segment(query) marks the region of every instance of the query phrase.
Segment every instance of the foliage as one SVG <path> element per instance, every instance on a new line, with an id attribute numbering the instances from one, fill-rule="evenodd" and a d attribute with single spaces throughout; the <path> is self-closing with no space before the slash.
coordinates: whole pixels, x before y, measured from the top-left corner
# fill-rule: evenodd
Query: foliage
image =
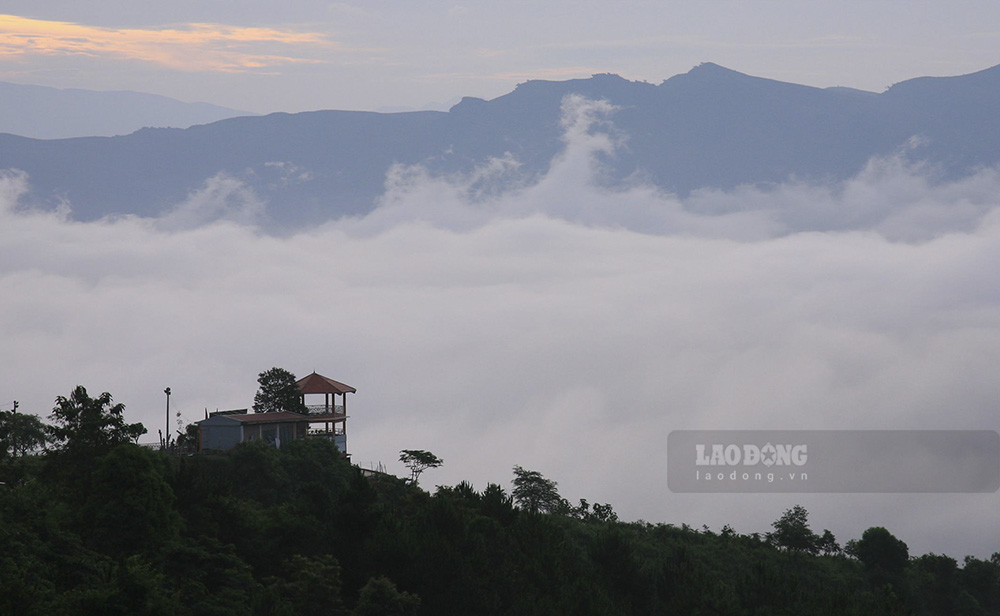
<path id="1" fill-rule="evenodd" d="M 182 429 L 177 429 L 177 436 L 175 440 L 175 447 L 179 453 L 192 453 L 198 450 L 199 426 L 195 423 L 186 424 Z"/>
<path id="2" fill-rule="evenodd" d="M 808 511 L 800 505 L 795 505 L 784 513 L 781 517 L 772 524 L 774 530 L 771 534 L 771 538 L 775 545 L 793 552 L 803 552 L 814 554 L 819 551 L 819 538 L 811 530 L 808 525 Z"/>
<path id="3" fill-rule="evenodd" d="M 878 569 L 895 573 L 901 572 L 908 562 L 908 548 L 906 544 L 892 535 L 885 527 L 871 527 L 864 532 L 856 547 L 857 557 L 870 569 Z"/>
<path id="4" fill-rule="evenodd" d="M 5 411 L 0 411 L 0 460 L 8 455 L 15 457 L 23 456 L 43 448 L 48 439 L 44 423 L 35 415 Z"/>
<path id="5" fill-rule="evenodd" d="M 80 513 L 80 520 L 84 523 L 89 539 L 109 553 L 117 555 L 128 555 L 155 548 L 179 534 L 180 518 L 174 508 L 174 494 L 158 467 L 162 458 L 153 452 L 127 443 L 118 447 L 99 460 L 93 473 L 92 484 Z"/>
<path id="6" fill-rule="evenodd" d="M 611 504 L 604 504 L 596 503 L 591 507 L 586 499 L 580 499 L 578 506 L 569 508 L 569 514 L 577 518 L 585 521 L 602 522 L 614 522 L 618 520 L 617 514 L 615 513 Z"/>
<path id="7" fill-rule="evenodd" d="M 361 590 L 359 599 L 354 612 L 355 616 L 410 616 L 416 614 L 420 601 L 418 597 L 406 592 L 400 592 L 392 581 L 385 577 L 380 576 L 371 578 Z"/>
<path id="8" fill-rule="evenodd" d="M 534 514 L 539 512 L 551 513 L 556 511 L 565 504 L 557 490 L 557 483 L 544 477 L 538 471 L 526 470 L 516 464 L 513 468 L 514 475 L 512 495 L 515 503 L 522 509 Z"/>
<path id="9" fill-rule="evenodd" d="M 860 540 L 853 547 L 858 559 L 863 563 L 865 571 L 869 580 L 873 585 L 900 588 L 903 584 L 903 573 L 909 562 L 908 546 L 902 541 L 895 537 L 885 527 L 872 527 L 864 531 Z"/>
<path id="10" fill-rule="evenodd" d="M 842 553 L 842 550 L 833 533 L 829 529 L 824 529 L 822 536 L 818 537 L 816 544 L 818 551 L 825 555 L 837 555 Z"/>
<path id="11" fill-rule="evenodd" d="M 263 616 L 397 614 L 466 615 L 633 614 L 847 615 L 930 614 L 979 615 L 1000 613 L 1000 553 L 988 560 L 929 554 L 910 559 L 906 544 L 882 527 L 871 528 L 844 548 L 855 559 L 839 555 L 833 533 L 811 534 L 806 509 L 794 506 L 775 521 L 771 541 L 724 526 L 721 531 L 617 520 L 611 505 L 592 505 L 583 499 L 572 508 L 558 495 L 555 482 L 516 466 L 512 493 L 492 482 L 480 491 L 467 482 L 437 488 L 432 495 L 411 482 L 382 474 L 366 477 L 325 440 L 303 440 L 276 449 L 259 442 L 240 445 L 230 453 L 175 456 L 126 443 L 94 449 L 86 461 L 55 450 L 0 461 L 0 614 L 39 616 L 67 614 L 168 614 L 180 616 Z M 805 547 L 810 536 L 816 541 L 817 554 Z"/>
<path id="12" fill-rule="evenodd" d="M 91 398 L 83 386 L 77 386 L 68 398 L 59 396 L 50 418 L 53 423 L 48 429 L 51 440 L 59 450 L 72 454 L 88 456 L 101 455 L 124 443 L 135 443 L 147 430 L 141 423 L 127 424 L 124 419 L 125 406 L 120 403 L 114 405 L 110 393 L 105 392 L 96 398 Z"/>
<path id="13" fill-rule="evenodd" d="M 256 413 L 288 411 L 303 414 L 308 412 L 303 400 L 302 395 L 296 384 L 297 380 L 294 374 L 276 366 L 259 374 L 258 380 L 259 388 L 254 400 L 253 408 Z"/>
<path id="14" fill-rule="evenodd" d="M 279 597 L 279 604 L 288 606 L 290 613 L 299 616 L 335 616 L 348 614 L 341 600 L 341 587 L 340 568 L 336 560 L 332 556 L 324 555 L 309 557 L 296 554 L 283 563 L 284 576 L 274 580 L 269 587 Z"/>
<path id="15" fill-rule="evenodd" d="M 421 473 L 430 468 L 435 468 L 439 467 L 443 464 L 443 460 L 439 458 L 431 452 L 423 450 L 401 450 L 399 459 L 411 472 L 410 480 L 413 484 L 417 484 Z"/>

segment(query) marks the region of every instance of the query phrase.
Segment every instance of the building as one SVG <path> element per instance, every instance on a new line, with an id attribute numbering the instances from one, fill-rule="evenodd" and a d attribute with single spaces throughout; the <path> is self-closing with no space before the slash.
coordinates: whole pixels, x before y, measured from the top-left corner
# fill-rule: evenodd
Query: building
<path id="1" fill-rule="evenodd" d="M 199 451 L 227 451 L 239 443 L 260 440 L 278 447 L 297 439 L 310 438 L 326 438 L 332 440 L 342 454 L 348 457 L 346 424 L 348 417 L 346 410 L 346 393 L 357 393 L 354 388 L 314 372 L 296 383 L 308 412 L 304 414 L 289 412 L 249 413 L 247 409 L 215 412 L 197 423 L 199 427 Z M 316 399 L 322 395 L 322 404 Z"/>
<path id="2" fill-rule="evenodd" d="M 293 440 L 307 437 L 308 433 L 309 417 L 294 412 L 248 413 L 247 409 L 224 411 L 213 413 L 208 418 L 198 422 L 199 430 L 199 450 L 227 451 L 239 443 L 260 440 L 278 447 Z"/>

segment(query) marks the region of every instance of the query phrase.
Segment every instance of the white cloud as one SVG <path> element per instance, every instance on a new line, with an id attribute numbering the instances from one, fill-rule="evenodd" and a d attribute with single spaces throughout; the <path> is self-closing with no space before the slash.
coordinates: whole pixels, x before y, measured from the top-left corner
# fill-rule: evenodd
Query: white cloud
<path id="1" fill-rule="evenodd" d="M 1000 548 L 979 538 L 994 526 L 997 495 L 705 496 L 670 494 L 666 487 L 666 436 L 679 428 L 787 429 L 996 428 L 994 367 L 1000 363 L 1000 288 L 992 271 L 1000 259 L 999 176 L 987 170 L 959 182 L 940 184 L 897 161 L 882 161 L 841 187 L 786 185 L 770 189 L 698 194 L 686 202 L 644 186 L 614 191 L 595 186 L 592 154 L 609 146 L 600 136 L 580 130 L 545 179 L 512 191 L 479 190 L 494 177 L 517 176 L 516 160 L 500 161 L 471 178 L 429 178 L 418 169 L 397 169 L 381 207 L 367 217 L 336 222 L 288 237 L 270 237 L 224 214 L 259 202 L 234 179 L 218 177 L 165 220 L 124 219 L 87 223 L 13 207 L 27 180 L 16 173 L 0 178 L 0 375 L 0 400 L 18 399 L 24 411 L 47 415 L 54 399 L 81 383 L 95 393 L 107 390 L 155 435 L 165 418 L 164 386 L 172 387 L 171 407 L 192 422 L 208 409 L 250 406 L 260 370 L 280 365 L 301 375 L 315 370 L 359 388 L 351 400 L 350 447 L 358 464 L 383 462 L 400 473 L 399 449 L 430 449 L 447 461 L 425 477 L 423 483 L 506 482 L 515 463 L 557 479 L 566 498 L 613 503 L 623 517 L 760 531 L 796 501 L 806 505 L 817 528 L 830 527 L 843 541 L 878 523 L 898 533 L 914 550 L 985 556 Z"/>
<path id="2" fill-rule="evenodd" d="M 254 191 L 237 178 L 225 173 L 220 173 L 208 179 L 203 187 L 189 195 L 185 201 L 177 205 L 157 221 L 158 227 L 167 230 L 187 230 L 218 221 L 229 221 L 248 226 L 252 226 L 260 223 L 265 211 L 265 204 Z M 286 169 L 279 167 L 279 171 L 288 172 Z M 273 167 L 277 163 L 267 163 Z"/>

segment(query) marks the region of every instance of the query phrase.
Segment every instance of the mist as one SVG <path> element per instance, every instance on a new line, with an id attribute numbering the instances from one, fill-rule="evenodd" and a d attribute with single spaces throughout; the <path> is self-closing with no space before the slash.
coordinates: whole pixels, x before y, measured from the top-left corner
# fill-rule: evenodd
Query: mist
<path id="1" fill-rule="evenodd" d="M 350 398 L 349 445 L 354 463 L 405 473 L 397 454 L 403 448 L 431 450 L 446 462 L 421 478 L 425 488 L 468 480 L 481 490 L 489 481 L 508 485 L 515 463 L 555 479 L 564 498 L 612 503 L 621 518 L 765 533 L 784 510 L 799 502 L 810 511 L 813 530 L 831 529 L 842 543 L 871 526 L 885 526 L 918 553 L 989 556 L 1000 544 L 992 541 L 998 495 L 674 495 L 666 488 L 666 438 L 675 429 L 997 429 L 995 401 L 1000 398 L 1000 289 L 993 268 L 1000 260 L 1000 174 L 993 168 L 947 183 L 907 153 L 874 161 L 848 182 L 826 185 L 795 182 L 725 191 L 703 190 L 681 199 L 635 179 L 625 186 L 606 186 L 600 162 L 628 144 L 603 128 L 615 115 L 611 106 L 571 97 L 564 103 L 565 150 L 537 182 L 521 176 L 515 158 L 500 158 L 466 176 L 434 177 L 418 166 L 390 169 L 385 192 L 373 213 L 278 237 L 262 230 L 267 205 L 237 179 L 218 175 L 161 218 L 122 217 L 87 223 L 73 222 L 69 210 L 44 211 L 27 202 L 31 178 L 12 169 L 0 175 L 0 316 L 4 352 L 0 360 L 0 407 L 18 399 L 22 411 L 47 417 L 56 398 L 83 384 L 93 396 L 106 390 L 126 406 L 126 419 L 145 423 L 150 443 L 165 426 L 165 387 L 172 387 L 171 410 L 193 423 L 210 411 L 251 406 L 259 372 L 278 365 L 302 377 L 313 370 L 358 388 Z"/>

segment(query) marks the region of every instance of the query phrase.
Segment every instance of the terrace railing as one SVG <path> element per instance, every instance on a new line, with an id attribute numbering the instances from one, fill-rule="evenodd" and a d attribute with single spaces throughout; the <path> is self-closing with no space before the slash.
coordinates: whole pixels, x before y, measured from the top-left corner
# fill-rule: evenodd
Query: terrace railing
<path id="1" fill-rule="evenodd" d="M 307 405 L 308 414 L 311 416 L 322 415 L 343 415 L 345 412 L 344 405 L 338 405 L 328 406 L 320 404 L 322 405 Z"/>

